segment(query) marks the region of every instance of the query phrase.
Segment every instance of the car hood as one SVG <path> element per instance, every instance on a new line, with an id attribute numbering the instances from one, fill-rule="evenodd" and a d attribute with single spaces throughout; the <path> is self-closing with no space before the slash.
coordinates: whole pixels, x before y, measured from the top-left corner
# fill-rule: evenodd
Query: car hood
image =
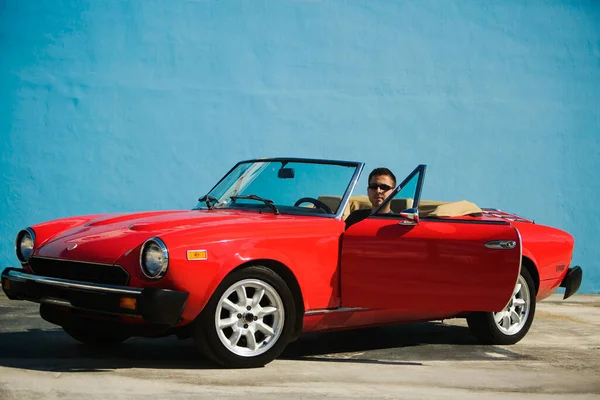
<path id="1" fill-rule="evenodd" d="M 310 217 L 300 217 L 267 213 L 242 212 L 233 210 L 204 211 L 192 210 L 184 211 L 167 211 L 154 213 L 122 214 L 112 214 L 92 219 L 82 225 L 68 229 L 43 242 L 34 252 L 33 256 L 113 264 L 122 256 L 142 245 L 144 241 L 151 237 L 159 235 L 163 237 L 176 232 L 192 231 L 200 229 L 207 231 L 214 227 L 224 228 L 236 226 L 238 230 L 240 225 L 246 225 L 251 229 L 256 224 L 266 224 L 284 219 L 315 219 Z"/>

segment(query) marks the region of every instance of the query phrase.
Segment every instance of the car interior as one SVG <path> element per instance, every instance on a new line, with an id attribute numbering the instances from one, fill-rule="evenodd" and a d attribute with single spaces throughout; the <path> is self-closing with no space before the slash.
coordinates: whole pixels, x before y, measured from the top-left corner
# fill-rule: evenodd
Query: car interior
<path id="1" fill-rule="evenodd" d="M 447 201 L 420 200 L 418 207 L 420 218 L 458 217 L 463 216 L 482 216 L 482 209 L 474 203 L 464 200 L 451 202 Z M 356 196 L 351 196 L 343 214 L 344 221 L 352 211 L 362 209 L 368 209 L 372 207 L 367 195 L 358 195 Z M 394 214 L 399 214 L 404 210 L 413 207 L 413 198 L 394 198 L 391 202 L 391 209 Z M 326 204 L 333 210 L 337 209 L 341 200 L 341 196 L 319 196 L 318 200 Z"/>

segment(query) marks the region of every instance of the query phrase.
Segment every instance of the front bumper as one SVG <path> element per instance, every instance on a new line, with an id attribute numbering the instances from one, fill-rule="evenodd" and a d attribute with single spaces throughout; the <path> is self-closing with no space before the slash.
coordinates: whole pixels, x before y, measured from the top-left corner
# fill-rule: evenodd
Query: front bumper
<path id="1" fill-rule="evenodd" d="M 566 288 L 564 295 L 563 300 L 567 298 L 576 293 L 580 286 L 582 281 L 582 270 L 580 266 L 576 266 L 568 269 L 567 273 L 559 286 Z"/>
<path id="2" fill-rule="evenodd" d="M 148 323 L 161 325 L 172 326 L 179 322 L 189 294 L 184 292 L 165 289 L 147 288 L 136 288 L 92 283 L 40 276 L 27 273 L 23 269 L 7 268 L 1 273 L 2 288 L 9 299 L 18 300 L 25 300 L 106 314 L 140 317 Z"/>

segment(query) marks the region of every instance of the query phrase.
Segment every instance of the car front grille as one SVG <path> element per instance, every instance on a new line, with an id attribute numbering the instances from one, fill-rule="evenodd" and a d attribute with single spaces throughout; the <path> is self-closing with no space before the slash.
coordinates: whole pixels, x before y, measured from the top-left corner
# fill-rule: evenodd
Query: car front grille
<path id="1" fill-rule="evenodd" d="M 121 267 L 117 265 L 103 264 L 98 264 L 74 261 L 32 257 L 29 261 L 30 266 L 36 275 L 57 278 L 94 283 L 125 286 L 129 283 L 129 274 Z"/>

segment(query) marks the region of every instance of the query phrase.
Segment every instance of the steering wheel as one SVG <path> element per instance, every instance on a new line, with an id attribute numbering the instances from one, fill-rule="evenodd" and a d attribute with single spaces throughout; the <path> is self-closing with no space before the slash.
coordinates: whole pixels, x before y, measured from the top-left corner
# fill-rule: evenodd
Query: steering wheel
<path id="1" fill-rule="evenodd" d="M 323 210 L 327 213 L 330 214 L 334 214 L 334 213 L 331 209 L 331 208 L 321 201 L 317 199 L 309 197 L 303 197 L 295 202 L 294 206 L 297 207 L 301 204 L 307 202 L 312 204 L 316 207 Z"/>

